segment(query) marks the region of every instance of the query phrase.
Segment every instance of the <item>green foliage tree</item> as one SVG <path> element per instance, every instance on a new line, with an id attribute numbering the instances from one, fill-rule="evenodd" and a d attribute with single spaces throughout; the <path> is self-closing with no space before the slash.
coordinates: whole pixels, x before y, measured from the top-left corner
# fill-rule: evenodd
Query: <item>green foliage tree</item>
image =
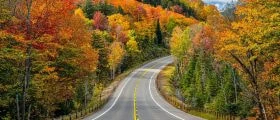
<path id="1" fill-rule="evenodd" d="M 92 35 L 92 44 L 93 48 L 96 48 L 99 52 L 98 51 L 99 56 L 99 60 L 98 58 L 99 63 L 98 63 L 96 72 L 97 80 L 100 82 L 106 82 L 110 77 L 110 70 L 108 66 L 108 62 L 109 46 L 113 39 L 108 33 L 109 32 L 103 31 L 95 30 Z"/>
<path id="2" fill-rule="evenodd" d="M 92 0 L 85 0 L 85 3 L 83 7 L 83 12 L 84 12 L 86 17 L 90 19 L 92 18 L 95 10 Z"/>
<path id="3" fill-rule="evenodd" d="M 159 20 L 157 20 L 156 27 L 156 32 L 155 30 L 156 34 L 156 42 L 158 45 L 162 45 L 163 43 L 163 38 L 162 34 Z"/>
<path id="4" fill-rule="evenodd" d="M 103 14 L 107 16 L 117 13 L 123 13 L 123 11 L 121 7 L 115 7 L 111 5 L 106 2 L 96 2 L 95 4 L 91 1 L 93 0 L 86 0 L 83 6 L 82 5 L 83 13 L 84 11 L 86 17 L 90 19 L 94 18 L 93 17 L 93 14 L 98 11 L 102 12 Z"/>
<path id="5" fill-rule="evenodd" d="M 170 18 L 166 26 L 167 32 L 171 37 L 171 35 L 173 30 L 177 25 L 176 21 L 172 18 Z"/>
<path id="6" fill-rule="evenodd" d="M 160 5 L 164 8 L 168 9 L 172 9 L 172 7 L 176 6 L 180 6 L 178 7 L 182 8 L 182 13 L 180 13 L 188 17 L 195 17 L 196 19 L 196 14 L 195 12 L 186 1 L 180 0 L 143 0 L 144 3 L 154 5 L 152 6 L 156 6 Z"/>
<path id="7" fill-rule="evenodd" d="M 12 16 L 11 12 L 12 12 L 8 6 L 8 2 L 5 0 L 0 0 L 0 7 L 1 5 L 0 10 L 0 29 L 4 29 L 3 28 L 5 24 L 6 23 L 10 20 Z"/>
<path id="8" fill-rule="evenodd" d="M 202 24 L 199 26 L 193 26 L 183 31 L 178 27 L 174 27 L 170 43 L 170 47 L 171 53 L 176 57 L 175 62 L 177 70 L 173 79 L 173 84 L 179 89 L 184 98 L 184 102 L 190 105 L 195 108 L 204 109 L 208 109 L 223 113 L 235 115 L 241 115 L 241 110 L 245 113 L 242 115 L 247 115 L 252 107 L 248 104 L 247 106 L 242 106 L 239 101 L 245 101 L 245 98 L 240 97 L 242 92 L 240 87 L 241 83 L 238 76 L 233 67 L 225 63 L 220 63 L 215 61 L 215 57 L 212 52 L 211 45 L 211 39 L 214 38 L 208 35 L 212 35 L 211 30 Z"/>
<path id="9" fill-rule="evenodd" d="M 123 63 L 122 67 L 123 69 L 128 68 L 131 66 L 138 64 L 137 61 L 138 63 L 141 59 L 140 58 L 141 52 L 138 46 L 138 44 L 136 40 L 135 32 L 134 30 L 130 30 L 129 32 L 129 36 L 128 34 L 129 39 L 126 45 L 126 50 L 127 52 L 125 56 L 124 61 L 127 61 Z"/>
<path id="10" fill-rule="evenodd" d="M 17 114 L 19 107 L 21 96 L 21 82 L 24 75 L 23 67 L 24 55 L 23 51 L 16 49 L 16 47 L 20 47 L 21 45 L 12 35 L 6 34 L 1 31 L 0 32 L 0 77 L 0 108 L 0 119 L 17 119 Z M 14 106 L 17 104 L 19 106 Z"/>
<path id="11" fill-rule="evenodd" d="M 161 5 L 161 0 L 143 0 L 144 3 L 150 4 L 154 6 Z"/>

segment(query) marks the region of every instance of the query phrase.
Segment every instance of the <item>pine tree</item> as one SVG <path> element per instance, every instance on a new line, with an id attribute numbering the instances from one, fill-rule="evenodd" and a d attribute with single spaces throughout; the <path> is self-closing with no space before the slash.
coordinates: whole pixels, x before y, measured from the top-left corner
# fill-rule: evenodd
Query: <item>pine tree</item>
<path id="1" fill-rule="evenodd" d="M 155 30 L 156 34 L 156 40 L 158 41 L 156 41 L 158 45 L 162 45 L 163 43 L 163 39 L 161 30 L 160 25 L 159 19 L 158 21 L 157 19 L 156 28 L 156 32 Z"/>
<path id="2" fill-rule="evenodd" d="M 95 31 L 94 32 L 92 38 L 92 44 L 93 48 L 99 49 L 97 50 L 99 51 L 98 53 L 99 55 L 98 62 L 99 60 L 96 72 L 97 78 L 100 81 L 104 80 L 102 81 L 108 80 L 109 76 L 109 72 L 110 72 L 108 65 L 108 58 L 109 50 L 108 46 L 110 41 L 109 40 L 111 39 L 107 32 L 104 32 L 97 30 Z"/>
<path id="3" fill-rule="evenodd" d="M 86 0 L 85 3 L 84 7 L 83 8 L 83 12 L 84 12 L 86 17 L 90 19 L 93 17 L 94 10 L 94 6 L 92 2 L 92 0 Z"/>

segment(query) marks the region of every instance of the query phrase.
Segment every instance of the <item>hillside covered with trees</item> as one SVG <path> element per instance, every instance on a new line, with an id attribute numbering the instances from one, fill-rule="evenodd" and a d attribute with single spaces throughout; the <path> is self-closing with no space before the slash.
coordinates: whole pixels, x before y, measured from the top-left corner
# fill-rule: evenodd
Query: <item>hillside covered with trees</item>
<path id="1" fill-rule="evenodd" d="M 183 101 L 195 108 L 210 110 L 238 116 L 245 118 L 249 116 L 255 117 L 262 120 L 268 120 L 279 119 L 280 86 L 279 65 L 279 41 L 280 29 L 279 22 L 280 18 L 279 14 L 280 6 L 279 1 L 275 0 L 241 0 L 236 7 L 229 6 L 229 8 L 223 12 L 224 16 L 216 12 L 209 14 L 204 21 L 194 25 L 189 26 L 185 28 L 180 26 L 174 28 L 172 34 L 170 41 L 171 54 L 177 57 L 175 64 L 177 68 L 173 78 L 173 83 L 180 91 Z M 202 6 L 202 10 L 206 8 Z"/>
<path id="2" fill-rule="evenodd" d="M 75 111 L 94 105 L 99 98 L 99 93 L 115 79 L 121 73 L 145 61 L 170 54 L 175 57 L 176 72 L 173 73 L 172 83 L 179 90 L 184 102 L 195 108 L 212 110 L 222 113 L 231 114 L 245 118 L 251 116 L 266 120 L 279 118 L 280 104 L 280 23 L 280 3 L 276 0 L 241 0 L 236 7 L 232 7 L 222 15 L 215 6 L 205 4 L 200 0 L 0 0 L 0 119 L 47 119 L 69 114 Z"/>

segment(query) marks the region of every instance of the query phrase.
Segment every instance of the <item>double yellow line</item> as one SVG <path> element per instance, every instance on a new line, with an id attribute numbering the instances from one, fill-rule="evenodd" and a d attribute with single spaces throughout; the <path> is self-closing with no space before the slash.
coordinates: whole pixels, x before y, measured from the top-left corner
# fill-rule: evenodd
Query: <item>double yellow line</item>
<path id="1" fill-rule="evenodd" d="M 137 94 L 136 96 L 137 92 L 137 87 L 138 89 L 140 79 L 137 79 L 135 88 L 134 89 L 134 109 L 133 116 L 133 120 L 139 120 L 139 117 L 137 113 L 138 113 L 137 108 Z M 145 75 L 149 72 L 148 71 L 147 69 L 151 69 L 160 63 L 157 63 L 152 66 L 146 69 L 144 69 L 144 73 L 142 73 L 141 77 L 145 77 L 143 76 Z"/>
<path id="2" fill-rule="evenodd" d="M 137 89 L 139 84 L 138 80 L 139 81 L 138 79 L 137 82 L 136 86 L 134 90 L 134 110 L 133 117 L 134 115 L 134 120 L 139 120 L 139 118 L 137 112 L 137 107 L 136 103 L 138 102 L 136 102 L 137 96 L 136 98 Z"/>

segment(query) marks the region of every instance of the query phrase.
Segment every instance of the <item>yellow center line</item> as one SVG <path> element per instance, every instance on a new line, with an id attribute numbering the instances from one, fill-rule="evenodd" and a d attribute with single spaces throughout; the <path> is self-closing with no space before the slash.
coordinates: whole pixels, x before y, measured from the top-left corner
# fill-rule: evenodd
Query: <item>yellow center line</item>
<path id="1" fill-rule="evenodd" d="M 136 81 L 136 85 L 134 89 L 134 103 L 133 107 L 134 105 L 133 119 L 134 120 L 139 120 L 139 118 L 137 108 L 137 94 L 136 96 L 137 92 L 137 87 L 138 89 L 140 79 L 137 79 Z M 144 69 L 144 73 L 141 74 L 141 77 L 145 77 L 143 76 L 146 75 L 148 72 L 148 70 Z M 157 63 L 152 66 L 146 69 L 150 69 L 154 67 L 160 63 Z"/>
<path id="2" fill-rule="evenodd" d="M 136 98 L 137 86 L 136 86 L 134 90 L 134 120 L 138 120 L 137 111 L 137 109 L 136 106 L 137 108 L 136 103 Z"/>

